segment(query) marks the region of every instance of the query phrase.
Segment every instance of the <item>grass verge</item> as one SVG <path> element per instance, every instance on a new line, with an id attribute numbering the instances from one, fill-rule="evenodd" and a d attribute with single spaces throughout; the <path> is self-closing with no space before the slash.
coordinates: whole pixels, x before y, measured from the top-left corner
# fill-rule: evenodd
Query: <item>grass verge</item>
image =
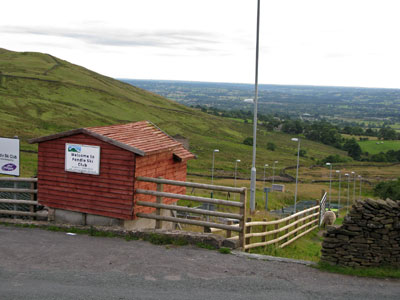
<path id="1" fill-rule="evenodd" d="M 261 254 L 287 258 L 305 260 L 315 262 L 319 262 L 322 239 L 322 237 L 318 234 L 318 230 L 314 230 L 302 238 L 297 240 L 291 244 L 281 249 L 272 245 L 266 246 L 265 248 L 261 247 L 257 248 L 251 250 L 251 253 Z"/>
<path id="2" fill-rule="evenodd" d="M 400 279 L 400 268 L 391 267 L 389 266 L 375 267 L 361 268 L 357 268 L 338 266 L 334 266 L 327 263 L 320 262 L 314 267 L 320 270 L 329 272 L 342 274 L 347 275 L 363 277 L 384 278 L 393 278 Z"/>

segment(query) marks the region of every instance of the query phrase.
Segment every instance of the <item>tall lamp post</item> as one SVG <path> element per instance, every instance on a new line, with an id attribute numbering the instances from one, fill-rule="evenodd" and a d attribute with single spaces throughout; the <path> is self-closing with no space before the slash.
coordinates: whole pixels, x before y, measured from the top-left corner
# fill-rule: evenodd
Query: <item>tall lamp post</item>
<path id="1" fill-rule="evenodd" d="M 211 179 L 211 184 L 213 185 L 214 170 L 215 154 L 219 152 L 219 149 L 214 149 L 213 152 L 212 162 Z M 210 210 L 210 204 L 208 203 L 207 205 L 207 209 Z M 213 191 L 211 191 L 211 198 L 213 198 Z M 209 216 L 207 216 L 206 218 L 207 222 L 209 220 Z"/>
<path id="2" fill-rule="evenodd" d="M 264 166 L 264 171 L 263 184 L 264 186 L 263 187 L 265 188 L 266 174 L 266 168 L 270 165 L 266 164 Z"/>
<path id="3" fill-rule="evenodd" d="M 352 171 L 351 173 L 353 176 L 353 204 L 355 203 L 356 191 L 356 173 Z"/>
<path id="4" fill-rule="evenodd" d="M 291 140 L 295 142 L 298 142 L 297 160 L 296 177 L 295 194 L 294 204 L 294 208 L 293 213 L 296 213 L 297 196 L 298 186 L 298 178 L 299 160 L 300 143 L 300 139 L 298 138 L 292 138 Z"/>
<path id="5" fill-rule="evenodd" d="M 238 158 L 235 162 L 235 168 L 234 181 L 234 185 L 236 189 L 236 185 L 237 171 L 237 164 L 242 161 L 239 159 Z M 234 200 L 236 200 L 236 193 L 234 193 Z"/>
<path id="6" fill-rule="evenodd" d="M 329 199 L 328 206 L 330 209 L 331 205 L 331 195 L 332 179 L 332 164 L 328 162 L 325 164 L 330 167 L 330 178 L 329 193 Z"/>
<path id="7" fill-rule="evenodd" d="M 214 170 L 215 154 L 216 153 L 220 152 L 219 151 L 219 149 L 214 149 L 213 152 L 212 162 L 211 179 L 211 184 L 213 184 Z"/>
<path id="8" fill-rule="evenodd" d="M 255 204 L 256 182 L 256 147 L 257 125 L 257 116 L 258 94 L 258 68 L 259 46 L 259 34 L 260 12 L 260 0 L 258 0 L 257 11 L 257 21 L 256 44 L 256 51 L 255 74 L 255 86 L 254 109 L 253 132 L 253 153 L 252 162 L 251 175 L 250 198 L 250 211 L 252 214 L 255 210 Z"/>
<path id="9" fill-rule="evenodd" d="M 348 214 L 349 201 L 350 193 L 349 195 L 350 187 L 350 175 L 347 173 L 345 173 L 345 175 L 348 179 L 348 183 L 347 196 L 347 202 L 346 213 Z"/>
<path id="10" fill-rule="evenodd" d="M 272 186 L 274 184 L 275 170 L 275 164 L 279 163 L 277 162 L 279 161 L 274 161 L 273 166 L 273 173 L 272 182 Z"/>
<path id="11" fill-rule="evenodd" d="M 339 186 L 338 201 L 338 218 L 339 216 L 340 208 L 341 192 L 341 171 L 339 170 L 335 170 L 337 171 L 335 172 L 339 174 Z"/>

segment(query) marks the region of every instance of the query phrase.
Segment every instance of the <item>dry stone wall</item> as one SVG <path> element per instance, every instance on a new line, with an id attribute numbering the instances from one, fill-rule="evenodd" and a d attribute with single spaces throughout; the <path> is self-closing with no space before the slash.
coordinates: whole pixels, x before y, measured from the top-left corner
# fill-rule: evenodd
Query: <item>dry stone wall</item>
<path id="1" fill-rule="evenodd" d="M 322 244 L 322 250 L 321 261 L 336 265 L 356 267 L 359 266 L 381 266 L 385 265 L 400 266 L 400 201 L 395 202 L 389 199 L 385 200 L 377 200 L 367 199 L 363 201 L 357 201 L 353 206 L 350 212 L 345 218 L 342 226 L 338 227 L 330 226 L 324 236 L 324 240 Z"/>

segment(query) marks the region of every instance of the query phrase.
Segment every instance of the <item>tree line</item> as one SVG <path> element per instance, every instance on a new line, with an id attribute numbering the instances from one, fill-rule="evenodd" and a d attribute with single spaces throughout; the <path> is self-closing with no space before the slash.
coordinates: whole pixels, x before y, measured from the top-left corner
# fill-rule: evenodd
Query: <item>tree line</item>
<path id="1" fill-rule="evenodd" d="M 347 151 L 348 155 L 355 160 L 363 161 L 386 162 L 400 162 L 400 150 L 396 151 L 390 150 L 385 153 L 383 152 L 376 154 L 363 153 L 360 146 L 355 138 L 344 138 L 341 134 L 359 135 L 375 137 L 382 140 L 400 140 L 400 133 L 397 133 L 394 129 L 387 126 L 377 129 L 373 129 L 369 128 L 365 129 L 359 126 L 352 126 L 346 125 L 342 127 L 333 124 L 325 120 L 310 121 L 310 120 L 293 119 L 286 115 L 282 115 L 274 114 L 268 115 L 258 114 L 259 125 L 270 131 L 278 130 L 288 134 L 301 135 L 308 139 L 328 145 Z M 228 111 L 212 107 L 206 107 L 198 105 L 194 108 L 200 109 L 204 112 L 223 117 L 241 119 L 245 122 L 252 122 L 253 118 L 253 111 L 233 110 Z M 331 159 L 341 160 L 341 157 L 331 157 Z M 250 144 L 252 141 L 245 141 Z M 334 162 L 342 162 L 340 161 L 331 161 Z M 360 138 L 365 140 L 366 138 Z"/>

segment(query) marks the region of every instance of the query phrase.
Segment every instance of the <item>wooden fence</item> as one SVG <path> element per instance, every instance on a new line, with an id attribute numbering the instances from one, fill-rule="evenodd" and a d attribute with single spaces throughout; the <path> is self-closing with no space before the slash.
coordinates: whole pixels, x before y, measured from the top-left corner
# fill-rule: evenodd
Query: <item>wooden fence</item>
<path id="1" fill-rule="evenodd" d="M 156 219 L 156 228 L 161 228 L 161 222 L 164 221 L 201 226 L 207 229 L 216 228 L 228 231 L 226 232 L 229 237 L 232 231 L 238 232 L 239 246 L 244 248 L 244 234 L 246 207 L 246 198 L 247 188 L 237 188 L 178 181 L 158 178 L 138 177 L 135 179 L 139 181 L 157 183 L 157 191 L 138 189 L 134 192 L 141 194 L 156 196 L 156 202 L 137 201 L 137 205 L 156 208 L 156 212 L 152 214 L 138 213 L 135 215 L 141 218 Z M 210 198 L 177 194 L 162 192 L 164 184 L 171 185 L 188 187 L 214 191 L 220 191 L 240 194 L 240 202 L 234 201 Z M 239 212 L 235 213 L 193 208 L 184 206 L 168 205 L 162 203 L 162 197 L 177 199 L 194 201 L 202 203 L 221 205 L 235 208 Z M 161 216 L 160 209 L 190 213 L 207 217 L 207 220 L 195 220 L 178 217 L 166 216 Z M 239 224 L 235 225 L 219 223 L 208 220 L 209 216 L 238 220 Z"/>
<path id="2" fill-rule="evenodd" d="M 140 189 L 135 189 L 137 194 L 156 196 L 156 202 L 137 201 L 137 205 L 155 208 L 155 213 L 148 214 L 144 213 L 136 213 L 138 217 L 156 220 L 156 228 L 162 228 L 162 221 L 200 226 L 209 229 L 213 228 L 227 231 L 226 236 L 235 239 L 239 239 L 239 247 L 247 251 L 252 248 L 273 245 L 282 248 L 310 232 L 319 226 L 325 212 L 326 192 L 320 201 L 317 201 L 317 205 L 279 220 L 267 221 L 254 221 L 250 218 L 246 218 L 246 188 L 237 188 L 171 180 L 159 178 L 137 177 L 136 180 L 140 181 L 156 183 L 157 191 Z M 0 198 L 0 215 L 6 215 L 28 217 L 44 217 L 44 214 L 35 211 L 38 204 L 36 199 L 37 189 L 37 178 L 0 177 L 0 182 L 13 182 L 15 187 L 0 187 L 0 193 L 13 194 L 13 199 Z M 174 185 L 213 191 L 219 191 L 240 194 L 240 202 L 234 201 L 163 192 L 163 185 Z M 201 209 L 191 207 L 162 204 L 163 197 L 168 198 L 186 200 L 217 205 L 217 209 L 221 206 L 231 207 L 235 212 Z M 176 212 L 183 212 L 205 217 L 206 220 L 161 215 L 161 209 Z M 18 199 L 16 195 L 27 192 L 30 196 L 30 200 Z M 209 220 L 209 216 L 222 218 L 229 221 L 225 223 L 219 223 L 215 220 Z M 30 188 L 17 188 L 17 182 L 24 182 L 30 184 Z M 17 210 L 18 205 L 29 206 L 29 211 Z M 11 204 L 15 209 L 2 209 L 1 204 Z M 231 232 L 237 232 L 238 236 L 231 237 Z M 234 225 L 232 220 L 237 220 L 238 224 Z"/>
<path id="3" fill-rule="evenodd" d="M 0 215 L 30 217 L 34 218 L 39 216 L 43 217 L 45 215 L 36 213 L 36 208 L 38 204 L 36 199 L 37 191 L 37 178 L 6 177 L 0 177 L 0 183 L 13 183 L 13 187 L 6 187 L 0 186 L 0 195 L 12 195 L 13 199 L 7 198 L 0 198 Z M 18 183 L 28 183 L 30 186 L 30 188 L 18 188 Z M 29 194 L 28 199 L 18 199 L 20 194 Z M 18 209 L 18 208 L 29 206 L 29 211 Z M 4 206 L 12 207 L 12 209 L 4 209 Z"/>
<path id="4" fill-rule="evenodd" d="M 320 203 L 320 209 L 319 222 L 319 226 L 321 226 L 325 212 L 326 212 L 326 207 L 327 193 L 323 191 L 323 193 Z"/>
<path id="5" fill-rule="evenodd" d="M 268 245 L 275 245 L 275 247 L 283 248 L 306 234 L 319 227 L 320 211 L 320 206 L 317 200 L 317 205 L 294 214 L 279 220 L 269 221 L 265 219 L 262 221 L 254 221 L 250 218 L 247 218 L 245 225 L 245 243 L 244 250 L 247 251 L 252 248 L 259 247 L 264 247 Z M 252 239 L 257 239 L 257 241 L 252 241 Z"/>

